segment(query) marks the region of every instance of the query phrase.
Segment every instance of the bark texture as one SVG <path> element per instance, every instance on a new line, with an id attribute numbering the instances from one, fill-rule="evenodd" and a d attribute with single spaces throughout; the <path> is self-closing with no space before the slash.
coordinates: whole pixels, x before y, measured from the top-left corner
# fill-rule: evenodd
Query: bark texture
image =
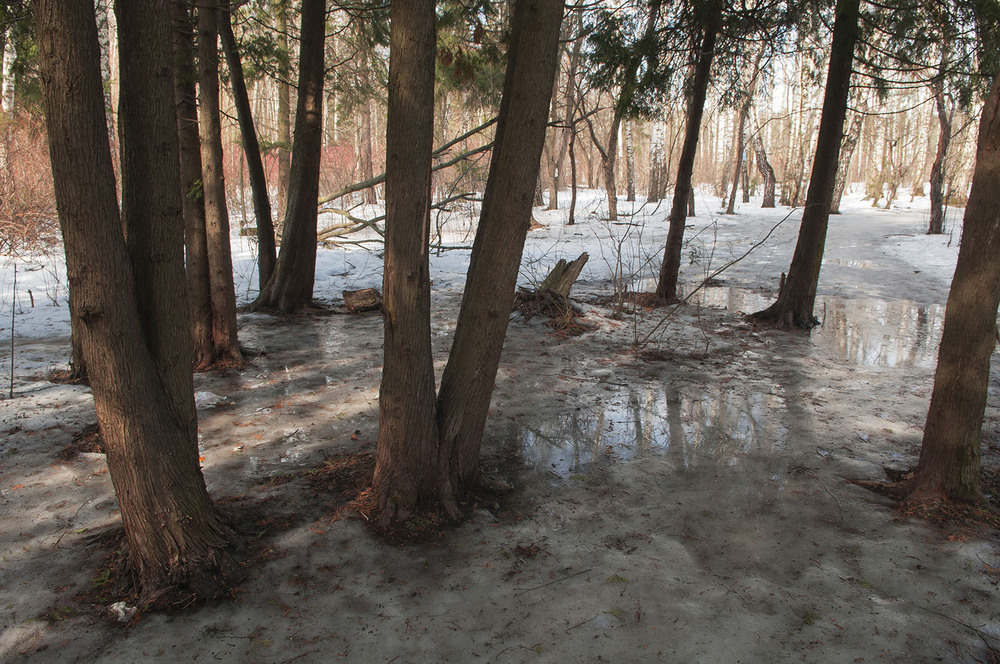
<path id="1" fill-rule="evenodd" d="M 309 305 L 312 300 L 316 259 L 320 161 L 322 152 L 322 109 L 323 105 L 325 21 L 326 0 L 303 0 L 301 11 L 301 30 L 298 95 L 288 195 L 283 225 L 281 247 L 274 275 L 253 304 L 256 309 L 270 309 L 289 313 Z"/>
<path id="2" fill-rule="evenodd" d="M 227 549 L 236 538 L 209 500 L 183 406 L 176 405 L 172 386 L 146 333 L 150 326 L 140 320 L 139 295 L 122 235 L 106 123 L 93 4 L 88 0 L 38 0 L 34 5 L 39 52 L 39 68 L 57 202 L 71 288 L 108 465 L 121 510 L 129 562 L 140 585 L 140 601 L 143 606 L 178 586 L 201 596 L 219 596 L 238 574 Z M 149 155 L 159 165 L 143 175 L 154 173 L 170 178 L 177 201 L 166 203 L 179 229 L 180 209 L 172 96 L 172 62 L 170 54 L 169 5 L 165 2 L 122 3 L 118 8 L 123 33 L 122 54 L 133 66 L 146 59 L 154 61 L 157 74 L 145 83 L 160 90 L 153 98 L 143 97 L 146 88 L 128 89 L 128 95 L 151 102 L 166 99 L 166 106 L 154 110 L 162 151 Z M 172 229 L 161 229 L 154 239 L 174 244 L 156 247 L 156 257 L 169 265 L 173 291 L 167 299 L 176 303 L 181 323 L 167 346 L 190 348 L 182 297 L 184 279 L 180 269 L 180 239 Z M 139 191 L 134 173 L 126 195 Z M 189 355 L 180 362 L 190 375 Z"/>
<path id="3" fill-rule="evenodd" d="M 482 480 L 479 462 L 481 443 L 514 297 L 517 276 L 530 219 L 534 186 L 537 179 L 548 114 L 549 97 L 557 63 L 558 38 L 564 5 L 563 0 L 518 0 L 513 13 L 508 63 L 493 155 L 454 342 L 443 377 L 438 399 L 438 419 L 441 438 L 441 461 L 450 471 L 452 487 L 457 493 L 467 491 Z"/>
<path id="4" fill-rule="evenodd" d="M 186 293 L 183 247 L 184 225 L 179 171 L 176 115 L 173 110 L 174 78 L 171 24 L 161 18 L 170 15 L 170 3 L 164 2 L 116 3 L 119 37 L 121 86 L 130 93 L 121 95 L 119 109 L 122 185 L 121 217 L 136 290 L 138 310 L 144 336 L 159 370 L 172 407 L 184 422 L 190 437 L 190 444 L 196 448 L 197 420 L 193 396 L 192 355 Z M 159 23 L 153 24 L 150 17 L 160 8 Z"/>
<path id="5" fill-rule="evenodd" d="M 678 164 L 677 176 L 671 210 L 668 220 L 669 226 L 665 249 L 656 291 L 656 297 L 666 302 L 672 302 L 678 299 L 677 289 L 685 224 L 688 210 L 693 214 L 693 199 L 692 176 L 713 58 L 716 38 L 716 27 L 709 27 L 704 30 L 692 81 L 691 96 L 688 106 L 684 141 Z"/>
<path id="6" fill-rule="evenodd" d="M 945 163 L 952 135 L 952 121 L 953 111 L 948 108 L 943 87 L 943 80 L 935 79 L 932 84 L 933 93 L 939 126 L 939 130 L 936 153 L 931 169 L 929 182 L 930 212 L 928 234 L 944 234 L 944 199 Z"/>
<path id="7" fill-rule="evenodd" d="M 198 7 L 198 58 L 200 117 L 200 131 L 202 155 L 202 177 L 206 227 L 214 361 L 225 363 L 240 363 L 243 359 L 238 343 L 236 321 L 236 305 L 230 239 L 230 227 L 225 188 L 219 90 L 218 14 L 219 0 L 206 0 Z"/>
<path id="8" fill-rule="evenodd" d="M 977 502 L 983 500 L 980 484 L 982 467 L 980 438 L 988 390 L 990 362 L 997 340 L 997 311 L 1000 304 L 1000 232 L 1000 189 L 995 185 L 1000 179 L 1000 86 L 997 79 L 994 83 L 982 113 L 973 182 L 965 216 L 963 236 L 955 273 L 949 295 L 933 390 L 918 464 L 913 478 L 903 485 L 911 497 L 918 499 L 942 498 Z"/>
<path id="9" fill-rule="evenodd" d="M 859 0 L 838 0 L 832 39 L 831 54 L 814 162 L 797 242 L 787 277 L 782 285 L 776 302 L 768 308 L 752 315 L 754 319 L 784 327 L 812 328 L 818 323 L 813 312 L 838 164 L 859 22 Z"/>
<path id="10" fill-rule="evenodd" d="M 435 391 L 430 325 L 429 239 L 434 112 L 434 81 L 436 44 L 435 0 L 415 0 L 391 5 L 391 23 L 386 166 L 386 229 L 383 286 L 384 335 L 384 362 L 379 401 L 379 433 L 373 487 L 382 523 L 405 518 L 421 499 L 437 499 L 448 482 L 447 471 L 438 465 L 438 435 L 434 413 Z"/>

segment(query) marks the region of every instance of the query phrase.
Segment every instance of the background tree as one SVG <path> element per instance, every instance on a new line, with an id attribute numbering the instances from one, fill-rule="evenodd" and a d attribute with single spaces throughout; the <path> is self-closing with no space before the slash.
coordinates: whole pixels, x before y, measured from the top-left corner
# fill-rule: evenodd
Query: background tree
<path id="1" fill-rule="evenodd" d="M 270 201 L 257 133 L 253 118 L 242 62 L 232 25 L 232 6 L 230 0 L 224 0 L 219 6 L 219 32 L 229 71 L 229 77 L 238 119 L 251 187 L 258 242 L 258 281 L 261 289 L 265 286 L 273 271 L 276 261 L 276 248 Z"/>
<path id="2" fill-rule="evenodd" d="M 754 319 L 783 326 L 809 329 L 818 323 L 813 314 L 815 299 L 823 253 L 842 137 L 858 30 L 860 0 L 838 0 L 836 6 L 829 67 L 825 89 L 824 101 L 809 187 L 803 212 L 798 239 L 787 278 L 783 280 L 776 302 L 766 309 L 752 315 Z"/>
<path id="3" fill-rule="evenodd" d="M 283 312 L 292 312 L 311 303 L 315 273 L 320 164 L 322 145 L 323 88 L 325 75 L 324 59 L 326 0 L 303 0 L 301 10 L 301 31 L 298 94 L 289 188 L 279 256 L 273 277 L 261 291 L 253 306 L 258 309 L 273 309 Z"/>
<path id="4" fill-rule="evenodd" d="M 205 212 L 206 244 L 208 259 L 213 349 L 213 363 L 239 363 L 243 360 L 238 341 L 236 321 L 236 302 L 233 277 L 229 218 L 224 173 L 224 160 L 220 111 L 218 31 L 219 0 L 206 0 L 200 4 L 197 14 L 198 37 L 199 121 L 202 155 L 202 189 Z"/>
<path id="5" fill-rule="evenodd" d="M 174 0 L 171 4 L 175 63 L 175 103 L 179 151 L 179 169 L 185 231 L 184 236 L 188 299 L 193 343 L 193 364 L 197 370 L 207 369 L 215 360 L 214 342 L 212 332 L 212 314 L 203 186 L 203 177 L 196 88 L 198 74 L 195 63 L 194 28 L 189 0 Z"/>
<path id="6" fill-rule="evenodd" d="M 200 596 L 219 596 L 238 574 L 228 549 L 238 540 L 211 503 L 200 471 L 188 400 L 177 393 L 179 367 L 185 368 L 190 385 L 190 345 L 185 303 L 176 293 L 184 293 L 180 199 L 172 84 L 170 24 L 161 18 L 170 14 L 166 1 L 119 4 L 124 84 L 133 100 L 123 108 L 126 150 L 145 152 L 151 163 L 138 165 L 123 193 L 130 234 L 141 231 L 149 242 L 130 239 L 134 250 L 143 245 L 163 259 L 154 276 L 135 276 L 122 234 L 107 132 L 93 4 L 88 0 L 38 0 L 35 4 L 40 74 L 61 228 L 63 232 L 71 294 L 80 317 L 84 351 L 112 482 L 118 497 L 127 543 L 127 560 L 139 586 L 142 606 L 179 587 Z M 146 121 L 157 133 L 141 137 L 133 134 Z M 157 300 L 141 306 L 136 284 L 143 283 L 142 300 Z M 153 196 L 147 201 L 132 200 L 140 191 Z M 165 180 L 140 184 L 139 180 L 154 175 Z M 164 313 L 177 317 L 177 324 L 162 320 Z"/>

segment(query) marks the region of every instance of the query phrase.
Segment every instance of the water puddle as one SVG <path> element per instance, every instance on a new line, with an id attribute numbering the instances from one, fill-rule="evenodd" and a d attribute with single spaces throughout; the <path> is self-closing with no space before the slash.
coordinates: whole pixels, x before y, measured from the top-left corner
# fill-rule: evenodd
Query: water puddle
<path id="1" fill-rule="evenodd" d="M 920 305 L 907 301 L 885 301 L 869 299 L 848 299 L 832 297 L 819 297 L 814 311 L 822 324 L 811 332 L 810 339 L 817 347 L 846 362 L 864 366 L 894 367 L 903 365 L 930 368 L 936 366 L 938 346 L 944 322 L 944 307 L 940 305 Z M 692 300 L 700 305 L 727 309 L 735 312 L 750 313 L 764 309 L 773 302 L 772 298 L 741 288 L 726 286 L 710 286 L 698 292 Z"/>
<path id="2" fill-rule="evenodd" d="M 632 461 L 661 456 L 679 471 L 704 463 L 735 465 L 745 456 L 758 453 L 775 454 L 783 450 L 789 431 L 785 399 L 776 393 L 743 392 L 721 385 L 677 388 L 654 383 L 629 386 L 611 393 L 593 408 L 576 410 L 531 426 L 521 425 L 520 442 L 524 461 L 538 470 L 568 479 L 585 472 L 591 464 L 601 461 Z"/>

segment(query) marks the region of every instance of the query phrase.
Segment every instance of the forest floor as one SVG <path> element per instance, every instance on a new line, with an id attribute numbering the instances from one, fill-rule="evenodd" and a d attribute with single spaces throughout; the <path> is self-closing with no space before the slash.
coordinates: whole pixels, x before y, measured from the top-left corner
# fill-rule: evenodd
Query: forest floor
<path id="1" fill-rule="evenodd" d="M 779 225 L 764 243 L 679 309 L 642 309 L 623 303 L 621 283 L 641 287 L 662 250 L 664 209 L 614 225 L 583 214 L 578 227 L 563 226 L 559 213 L 535 212 L 546 228 L 531 233 L 523 281 L 528 284 L 559 258 L 589 251 L 592 259 L 573 292 L 588 329 L 576 336 L 557 334 L 540 318 L 512 317 L 486 435 L 485 465 L 515 485 L 500 501 L 466 505 L 467 521 L 439 529 L 413 520 L 414 543 L 392 545 L 371 534 L 356 498 L 369 482 L 376 437 L 381 355 L 381 317 L 339 313 L 339 287 L 378 286 L 378 260 L 340 249 L 322 251 L 316 294 L 331 310 L 294 318 L 241 314 L 241 340 L 259 353 L 246 367 L 196 375 L 204 474 L 212 494 L 240 519 L 257 555 L 245 582 L 229 600 L 115 621 L 104 564 L 109 552 L 99 535 L 120 522 L 103 455 L 73 440 L 96 420 L 88 388 L 47 381 L 68 353 L 62 312 L 22 313 L 28 322 L 18 338 L 14 397 L 0 402 L 0 660 L 38 662 L 769 662 L 1000 662 L 1000 540 L 996 531 L 966 521 L 941 524 L 912 515 L 847 480 L 884 480 L 886 470 L 912 468 L 919 450 L 957 238 L 923 237 L 920 203 L 882 212 L 854 199 L 831 224 L 816 313 L 824 323 L 810 334 L 754 328 L 741 316 L 770 302 L 794 246 L 797 216 Z M 736 218 L 706 212 L 691 222 L 683 279 L 690 289 L 715 268 L 759 242 L 789 211 L 745 208 Z M 454 250 L 435 262 L 432 324 L 438 369 L 443 369 L 456 318 L 467 251 Z M 1000 493 L 1000 380 L 993 373 L 983 439 L 989 492 Z M 237 252 L 239 270 L 253 263 Z"/>

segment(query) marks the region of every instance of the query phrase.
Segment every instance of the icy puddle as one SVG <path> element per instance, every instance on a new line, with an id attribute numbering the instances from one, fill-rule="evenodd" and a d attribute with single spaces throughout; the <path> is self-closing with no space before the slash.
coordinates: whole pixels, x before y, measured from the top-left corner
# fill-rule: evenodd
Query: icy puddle
<path id="1" fill-rule="evenodd" d="M 585 473 L 592 463 L 604 461 L 634 461 L 660 457 L 679 470 L 705 463 L 734 465 L 751 453 L 773 454 L 782 451 L 788 435 L 787 410 L 784 398 L 776 394 L 750 393 L 717 385 L 702 389 L 676 388 L 653 383 L 638 386 L 630 386 L 608 394 L 595 408 L 573 411 L 556 419 L 521 427 L 519 435 L 520 445 L 525 462 L 536 469 L 566 479 Z"/>
<path id="2" fill-rule="evenodd" d="M 836 358 L 856 365 L 891 367 L 907 365 L 933 369 L 936 365 L 938 345 L 943 327 L 945 308 L 940 305 L 921 306 L 909 301 L 885 301 L 869 299 L 847 299 L 826 296 L 817 298 L 815 314 L 822 324 L 810 333 L 812 343 Z M 714 286 L 703 289 L 694 298 L 701 305 L 727 309 L 734 312 L 751 313 L 764 309 L 774 301 L 770 298 L 738 287 Z"/>

